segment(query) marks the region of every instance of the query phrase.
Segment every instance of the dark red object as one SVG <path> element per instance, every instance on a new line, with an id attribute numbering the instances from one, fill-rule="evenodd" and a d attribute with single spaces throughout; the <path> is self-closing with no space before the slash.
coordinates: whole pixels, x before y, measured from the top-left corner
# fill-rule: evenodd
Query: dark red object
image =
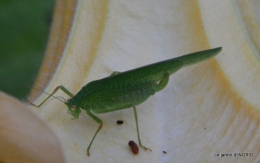
<path id="1" fill-rule="evenodd" d="M 128 145 L 130 146 L 132 151 L 134 154 L 138 154 L 139 152 L 139 148 L 137 144 L 133 141 L 129 141 Z"/>

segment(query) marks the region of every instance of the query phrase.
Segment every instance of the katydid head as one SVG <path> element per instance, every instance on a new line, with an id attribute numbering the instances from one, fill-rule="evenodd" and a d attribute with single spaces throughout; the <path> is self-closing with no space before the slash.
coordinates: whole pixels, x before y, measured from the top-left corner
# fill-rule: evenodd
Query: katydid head
<path id="1" fill-rule="evenodd" d="M 72 119 L 78 119 L 81 112 L 80 107 L 79 107 L 76 105 L 72 103 L 70 99 L 69 98 L 65 104 L 67 105 L 68 109 L 68 113 L 72 115 L 74 118 Z"/>

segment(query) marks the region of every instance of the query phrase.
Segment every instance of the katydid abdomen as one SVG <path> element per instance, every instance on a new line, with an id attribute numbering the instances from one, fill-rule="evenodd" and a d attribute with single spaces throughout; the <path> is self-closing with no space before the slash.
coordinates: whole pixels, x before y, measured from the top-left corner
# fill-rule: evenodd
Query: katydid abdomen
<path id="1" fill-rule="evenodd" d="M 104 100 L 98 100 L 100 99 L 93 100 L 93 101 L 90 106 L 91 106 L 91 111 L 98 114 L 100 113 L 104 113 L 118 110 L 123 109 L 129 108 L 140 104 L 145 101 L 152 95 L 156 92 L 155 91 L 152 87 L 147 87 L 149 88 L 145 88 L 138 90 L 134 91 L 130 91 L 127 93 L 121 96 L 116 97 Z"/>

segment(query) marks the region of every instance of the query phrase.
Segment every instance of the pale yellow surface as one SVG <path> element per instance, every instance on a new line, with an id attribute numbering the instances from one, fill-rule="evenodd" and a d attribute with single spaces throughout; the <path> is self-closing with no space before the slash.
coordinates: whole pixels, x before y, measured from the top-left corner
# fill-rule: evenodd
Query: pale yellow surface
<path id="1" fill-rule="evenodd" d="M 24 105 L 8 96 L 0 92 L 0 106 L 1 112 L 0 116 L 1 120 L 0 127 L 0 162 L 7 163 L 44 163 L 51 162 L 60 163 L 64 162 L 64 159 L 59 141 L 53 132 L 45 123 L 27 109 Z"/>
<path id="2" fill-rule="evenodd" d="M 67 162 L 108 162 L 122 162 L 126 163 L 141 162 L 153 163 L 165 162 L 188 163 L 186 162 L 208 163 L 259 162 L 260 140 L 259 116 L 260 102 L 260 90 L 259 43 L 258 39 L 260 18 L 258 9 L 259 1 L 211 0 L 199 0 L 195 1 L 181 0 L 174 0 L 153 1 L 147 0 L 137 1 L 117 0 L 107 1 L 91 1 L 79 0 L 76 6 L 75 13 L 69 37 L 61 59 L 51 81 L 45 91 L 52 92 L 58 85 L 62 85 L 75 94 L 88 82 L 106 77 L 114 71 L 124 71 L 155 62 L 172 58 L 192 52 L 223 46 L 222 52 L 213 59 L 182 69 L 170 77 L 170 81 L 165 89 L 150 98 L 142 104 L 137 106 L 139 121 L 140 134 L 143 144 L 152 149 L 152 153 L 141 149 L 138 155 L 133 155 L 128 145 L 129 140 L 137 141 L 137 137 L 133 112 L 131 108 L 105 114 L 97 115 L 104 123 L 90 150 L 91 157 L 86 157 L 86 149 L 98 125 L 94 120 L 83 111 L 78 120 L 71 120 L 71 115 L 67 114 L 66 106 L 57 100 L 50 100 L 39 109 L 31 108 L 44 119 L 55 131 L 61 141 Z M 249 153 L 251 156 L 240 156 L 234 157 L 234 153 Z M 117 120 L 124 120 L 124 124 L 119 126 L 115 124 Z M 59 91 L 56 95 L 68 98 L 63 92 Z M 222 157 L 216 155 L 223 153 L 233 155 Z M 38 103 L 44 99 L 45 95 L 34 101 Z M 162 153 L 167 150 L 167 154 Z"/>

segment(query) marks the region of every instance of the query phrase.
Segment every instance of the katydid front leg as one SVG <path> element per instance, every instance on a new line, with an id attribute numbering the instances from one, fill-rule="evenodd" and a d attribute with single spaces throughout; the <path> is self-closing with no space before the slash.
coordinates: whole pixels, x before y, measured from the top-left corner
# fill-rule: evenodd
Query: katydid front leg
<path id="1" fill-rule="evenodd" d="M 56 87 L 52 93 L 44 100 L 38 105 L 36 105 L 31 102 L 27 100 L 25 101 L 27 102 L 31 105 L 38 108 L 44 103 L 51 97 L 60 89 L 65 93 L 71 97 L 71 98 L 75 96 L 68 90 L 63 86 L 61 85 L 57 87 Z"/>
<path id="2" fill-rule="evenodd" d="M 101 121 L 99 118 L 92 114 L 90 110 L 87 110 L 86 113 L 98 123 L 99 123 L 99 126 L 96 131 L 87 149 L 87 156 L 91 156 L 90 155 L 89 151 L 92 144 L 97 134 L 101 129 L 103 125 L 102 119 Z"/>

